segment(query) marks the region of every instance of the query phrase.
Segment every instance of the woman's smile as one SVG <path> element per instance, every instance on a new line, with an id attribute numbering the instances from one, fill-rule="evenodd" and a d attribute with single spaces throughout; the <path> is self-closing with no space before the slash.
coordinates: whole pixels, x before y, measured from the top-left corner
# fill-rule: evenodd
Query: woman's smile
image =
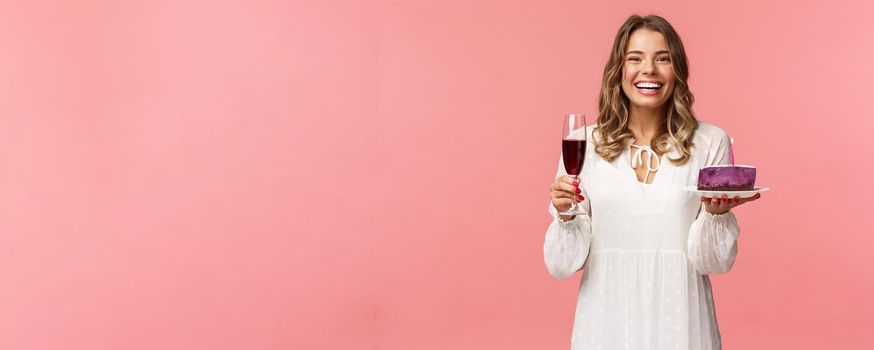
<path id="1" fill-rule="evenodd" d="M 654 96 L 658 94 L 658 93 L 664 85 L 664 83 L 658 81 L 649 80 L 645 81 L 636 82 L 634 85 L 640 94 L 646 96 Z"/>

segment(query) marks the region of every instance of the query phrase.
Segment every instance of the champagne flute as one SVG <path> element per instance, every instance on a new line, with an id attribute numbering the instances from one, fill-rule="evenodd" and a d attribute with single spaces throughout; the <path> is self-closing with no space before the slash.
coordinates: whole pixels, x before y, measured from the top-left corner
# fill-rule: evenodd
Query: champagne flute
<path id="1" fill-rule="evenodd" d="M 573 176 L 576 182 L 579 182 L 579 175 L 582 170 L 585 156 L 586 144 L 586 124 L 585 115 L 579 114 L 567 114 L 564 118 L 564 123 L 562 137 L 562 157 L 564 166 L 567 174 Z M 574 199 L 570 209 L 558 214 L 569 216 L 585 214 Z"/>

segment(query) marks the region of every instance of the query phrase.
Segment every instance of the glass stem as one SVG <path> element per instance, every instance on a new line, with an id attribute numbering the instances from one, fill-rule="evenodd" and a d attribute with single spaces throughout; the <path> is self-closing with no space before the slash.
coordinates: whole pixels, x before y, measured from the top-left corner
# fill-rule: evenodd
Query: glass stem
<path id="1" fill-rule="evenodd" d="M 575 197 L 573 198 L 572 205 L 571 209 L 569 211 L 575 214 L 574 215 L 579 211 L 578 206 L 577 199 L 579 198 L 580 194 L 575 192 Z M 575 175 L 573 176 L 574 182 L 579 183 L 579 175 Z"/>

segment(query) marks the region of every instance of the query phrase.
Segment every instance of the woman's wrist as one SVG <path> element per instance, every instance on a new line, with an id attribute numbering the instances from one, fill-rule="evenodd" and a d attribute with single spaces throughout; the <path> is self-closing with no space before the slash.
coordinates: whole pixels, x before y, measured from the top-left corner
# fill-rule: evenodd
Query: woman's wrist
<path id="1" fill-rule="evenodd" d="M 559 221 L 567 223 L 575 219 L 575 215 L 568 216 L 564 215 L 559 215 L 558 217 Z"/>
<path id="2" fill-rule="evenodd" d="M 726 214 L 730 212 L 730 209 L 726 210 L 722 212 L 712 212 L 706 209 L 704 210 L 709 214 L 713 216 L 720 216 Z"/>

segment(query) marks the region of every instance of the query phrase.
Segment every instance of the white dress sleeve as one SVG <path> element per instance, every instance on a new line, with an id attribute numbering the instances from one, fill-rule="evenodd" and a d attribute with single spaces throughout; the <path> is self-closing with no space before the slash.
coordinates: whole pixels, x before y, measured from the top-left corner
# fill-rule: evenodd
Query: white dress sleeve
<path id="1" fill-rule="evenodd" d="M 696 219 L 691 225 L 688 237 L 687 248 L 688 259 L 693 268 L 700 274 L 717 274 L 729 272 L 734 262 L 737 254 L 737 241 L 740 230 L 733 212 L 729 212 L 719 215 L 714 215 L 707 212 L 702 204 Z M 707 165 L 720 165 L 729 163 L 730 138 L 722 131 L 715 139 L 708 152 Z"/>
<path id="2" fill-rule="evenodd" d="M 566 222 L 560 220 L 556 210 L 550 201 L 548 209 L 553 219 L 546 232 L 544 243 L 544 256 L 545 264 L 550 275 L 556 279 L 566 279 L 581 269 L 588 255 L 592 237 L 591 230 L 590 207 L 588 197 L 583 186 L 579 186 L 585 200 L 579 204 L 586 214 L 576 215 L 573 220 Z M 560 158 L 556 177 L 566 175 Z"/>

